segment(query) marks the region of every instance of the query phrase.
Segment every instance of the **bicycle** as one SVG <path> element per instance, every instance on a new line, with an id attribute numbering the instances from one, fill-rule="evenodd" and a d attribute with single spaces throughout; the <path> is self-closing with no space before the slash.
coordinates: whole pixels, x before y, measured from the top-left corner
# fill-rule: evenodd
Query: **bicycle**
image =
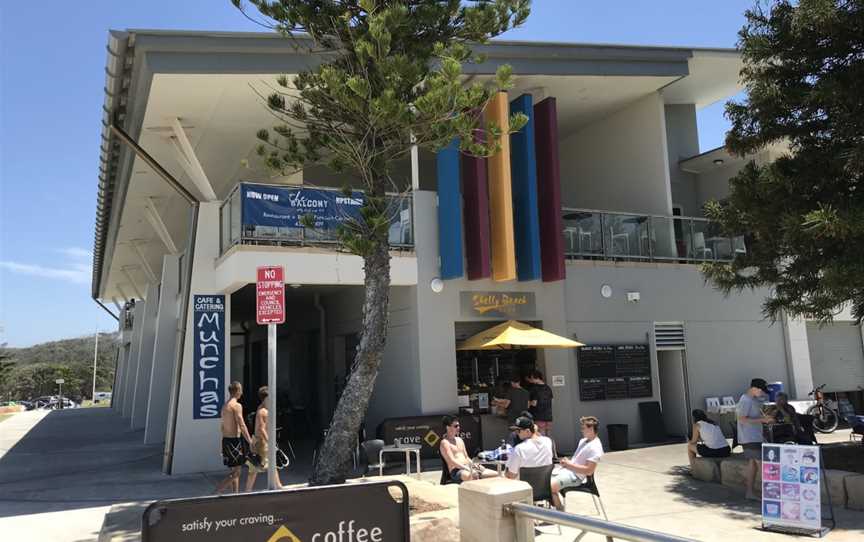
<path id="1" fill-rule="evenodd" d="M 817 387 L 807 395 L 813 396 L 817 403 L 807 409 L 807 415 L 812 416 L 813 421 L 812 424 L 814 429 L 821 433 L 832 433 L 837 429 L 839 422 L 839 414 L 834 401 L 826 398 L 822 389 L 826 386 L 824 384 Z"/>

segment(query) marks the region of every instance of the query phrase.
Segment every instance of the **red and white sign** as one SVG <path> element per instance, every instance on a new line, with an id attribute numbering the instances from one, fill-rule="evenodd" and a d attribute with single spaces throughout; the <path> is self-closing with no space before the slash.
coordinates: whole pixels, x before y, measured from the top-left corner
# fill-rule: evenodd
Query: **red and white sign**
<path id="1" fill-rule="evenodd" d="M 285 320 L 285 300 L 284 269 L 280 266 L 257 267 L 256 300 L 256 309 L 257 323 L 261 325 L 270 324 L 282 324 Z"/>

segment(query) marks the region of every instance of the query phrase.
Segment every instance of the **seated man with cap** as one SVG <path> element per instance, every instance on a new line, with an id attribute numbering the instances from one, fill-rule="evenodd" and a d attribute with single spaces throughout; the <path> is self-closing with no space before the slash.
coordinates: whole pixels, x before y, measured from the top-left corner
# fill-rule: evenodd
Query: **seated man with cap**
<path id="1" fill-rule="evenodd" d="M 540 434 L 531 418 L 519 415 L 511 429 L 515 430 L 521 442 L 511 452 L 506 465 L 506 478 L 515 479 L 519 478 L 519 472 L 522 467 L 537 467 L 551 465 L 553 461 L 553 447 L 551 439 Z"/>

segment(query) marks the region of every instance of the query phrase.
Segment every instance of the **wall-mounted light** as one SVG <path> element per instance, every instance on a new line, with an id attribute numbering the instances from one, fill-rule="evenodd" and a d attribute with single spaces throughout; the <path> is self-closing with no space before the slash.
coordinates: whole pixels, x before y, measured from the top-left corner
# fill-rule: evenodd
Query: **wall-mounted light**
<path id="1" fill-rule="evenodd" d="M 444 288 L 444 283 L 441 279 L 436 277 L 430 281 L 430 287 L 434 293 L 441 293 Z"/>
<path id="2" fill-rule="evenodd" d="M 724 160 L 720 158 L 717 158 L 712 161 L 715 166 L 719 166 L 724 164 Z"/>
<path id="3" fill-rule="evenodd" d="M 602 297 L 607 299 L 612 297 L 613 292 L 612 288 L 609 284 L 605 284 L 601 286 L 600 293 Z"/>
<path id="4" fill-rule="evenodd" d="M 293 284 L 289 284 L 289 287 L 293 289 L 297 289 L 301 287 L 301 284 L 291 283 Z"/>

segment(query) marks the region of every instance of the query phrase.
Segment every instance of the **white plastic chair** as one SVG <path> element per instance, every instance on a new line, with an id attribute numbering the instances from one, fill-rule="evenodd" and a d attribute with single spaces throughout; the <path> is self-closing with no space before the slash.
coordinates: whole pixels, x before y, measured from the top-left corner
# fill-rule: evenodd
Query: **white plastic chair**
<path id="1" fill-rule="evenodd" d="M 706 411 L 709 412 L 715 412 L 715 413 L 720 411 L 720 399 L 717 397 L 708 397 L 705 399 L 706 405 Z"/>
<path id="2" fill-rule="evenodd" d="M 630 237 L 629 233 L 614 233 L 614 228 L 610 226 L 610 231 L 611 245 L 610 247 L 612 255 L 616 254 L 616 241 L 623 238 L 625 250 L 624 255 L 630 255 Z"/>
<path id="3" fill-rule="evenodd" d="M 709 258 L 713 258 L 713 249 L 707 248 L 704 233 L 702 232 L 695 232 L 693 235 L 693 255 L 701 254 L 701 258 L 705 259 Z"/>

